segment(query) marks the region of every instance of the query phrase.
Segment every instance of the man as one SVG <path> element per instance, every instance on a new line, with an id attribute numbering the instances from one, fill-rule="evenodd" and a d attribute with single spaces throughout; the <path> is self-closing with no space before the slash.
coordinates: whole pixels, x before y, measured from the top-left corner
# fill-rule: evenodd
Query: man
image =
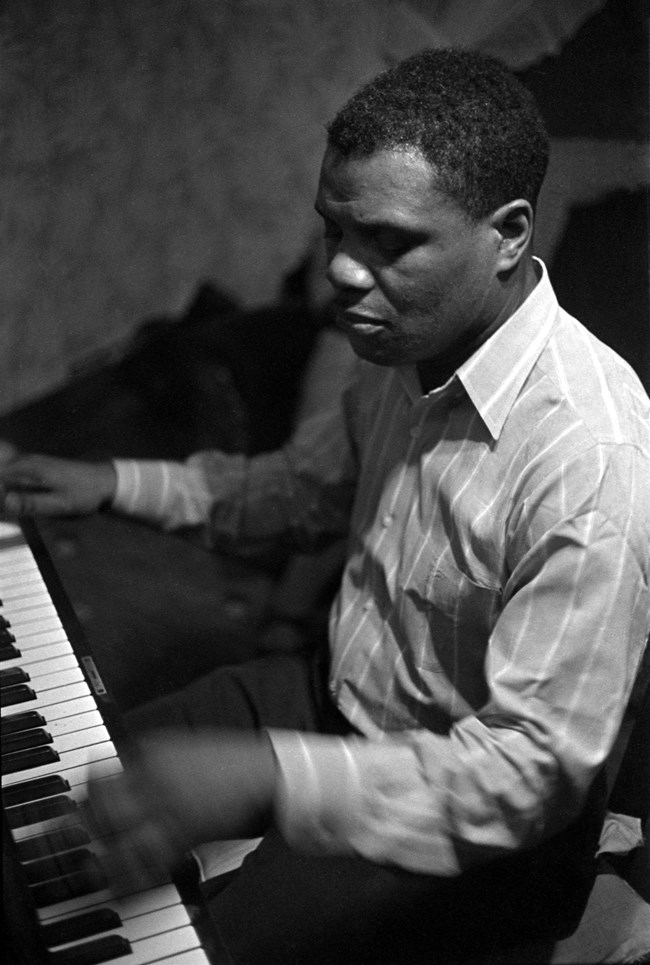
<path id="1" fill-rule="evenodd" d="M 17 458 L 4 472 L 7 511 L 92 510 L 104 503 L 169 527 L 202 526 L 217 542 L 288 538 L 311 545 L 349 533 L 347 564 L 330 619 L 330 651 L 326 662 L 285 655 L 221 670 L 128 716 L 140 752 L 126 779 L 101 784 L 93 797 L 93 814 L 134 876 L 152 860 L 170 861 L 202 840 L 264 834 L 262 843 L 210 905 L 218 936 L 217 962 L 484 962 L 491 952 L 534 936 L 551 939 L 574 928 L 588 892 L 603 809 L 602 769 L 617 734 L 649 629 L 648 560 L 650 438 L 648 398 L 629 367 L 559 308 L 543 265 L 531 256 L 534 208 L 547 163 L 547 139 L 531 96 L 499 64 L 468 51 L 425 51 L 381 75 L 354 96 L 331 123 L 315 206 L 324 221 L 328 268 L 340 322 L 360 360 L 350 386 L 283 451 L 251 459 L 199 453 L 184 465 L 126 463 L 86 468 L 32 457 Z"/>

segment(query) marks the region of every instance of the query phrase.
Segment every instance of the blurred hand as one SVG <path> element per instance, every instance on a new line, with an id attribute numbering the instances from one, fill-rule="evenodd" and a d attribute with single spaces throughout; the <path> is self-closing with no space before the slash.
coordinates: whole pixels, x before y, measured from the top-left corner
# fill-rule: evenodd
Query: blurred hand
<path id="1" fill-rule="evenodd" d="M 104 864 L 112 889 L 119 894 L 154 886 L 192 847 L 212 840 L 253 837 L 260 835 L 270 821 L 275 783 L 275 757 L 267 735 L 248 732 L 213 730 L 184 735 L 163 732 L 139 741 L 136 754 L 122 775 L 98 780 L 91 780 L 85 811 L 89 828 L 95 838 L 100 838 L 105 853 Z"/>
<path id="2" fill-rule="evenodd" d="M 0 457 L 0 512 L 10 517 L 38 514 L 47 515 L 86 515 L 96 511 L 114 496 L 116 485 L 116 474 L 111 462 L 90 463 L 35 454 L 14 454 L 5 444 Z"/>

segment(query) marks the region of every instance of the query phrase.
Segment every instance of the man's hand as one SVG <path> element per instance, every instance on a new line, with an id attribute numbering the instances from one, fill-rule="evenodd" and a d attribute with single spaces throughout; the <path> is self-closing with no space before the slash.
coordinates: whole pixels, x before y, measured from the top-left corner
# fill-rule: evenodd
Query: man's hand
<path id="1" fill-rule="evenodd" d="M 270 822 L 275 784 L 275 757 L 267 735 L 240 731 L 213 730 L 180 735 L 163 732 L 139 741 L 136 754 L 123 775 L 91 781 L 86 811 L 89 827 L 95 837 L 100 838 L 105 851 L 105 865 L 115 892 L 124 893 L 153 885 L 194 846 L 213 840 L 259 836 Z"/>
<path id="2" fill-rule="evenodd" d="M 0 512 L 10 517 L 38 514 L 47 515 L 85 515 L 93 513 L 114 496 L 116 484 L 115 470 L 110 462 L 83 462 L 33 454 L 14 454 L 6 444 L 0 451 Z"/>

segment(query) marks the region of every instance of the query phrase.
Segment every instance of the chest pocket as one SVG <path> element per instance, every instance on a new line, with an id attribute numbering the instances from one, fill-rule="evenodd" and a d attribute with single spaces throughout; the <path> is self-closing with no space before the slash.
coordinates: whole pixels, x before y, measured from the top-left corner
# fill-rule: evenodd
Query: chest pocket
<path id="1" fill-rule="evenodd" d="M 426 595 L 430 606 L 460 627 L 476 629 L 487 637 L 493 628 L 500 610 L 502 592 L 500 586 L 488 586 L 477 583 L 447 560 L 440 565 L 435 566 L 428 580 Z"/>
<path id="2" fill-rule="evenodd" d="M 447 561 L 445 565 L 437 566 L 432 573 L 427 594 L 428 611 L 427 616 L 429 644 L 422 654 L 422 669 L 442 673 L 451 681 L 456 692 L 466 700 L 468 707 L 478 708 L 486 701 L 488 693 L 485 672 L 485 662 L 488 642 L 501 608 L 501 589 L 478 584 Z"/>

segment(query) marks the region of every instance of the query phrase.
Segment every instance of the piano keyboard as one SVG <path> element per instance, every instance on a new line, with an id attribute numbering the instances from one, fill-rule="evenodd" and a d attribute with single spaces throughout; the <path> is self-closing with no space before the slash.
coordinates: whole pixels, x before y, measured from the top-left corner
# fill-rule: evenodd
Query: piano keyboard
<path id="1" fill-rule="evenodd" d="M 40 925 L 39 931 L 51 965 L 93 965 L 118 959 L 126 965 L 143 965 L 160 962 L 169 965 L 207 965 L 208 959 L 177 890 L 171 881 L 127 897 L 114 898 L 102 878 L 99 843 L 91 840 L 81 822 L 74 818 L 84 797 L 90 763 L 99 778 L 121 772 L 120 759 L 98 706 L 108 696 L 90 656 L 77 657 L 61 616 L 33 552 L 20 526 L 0 521 L 0 673 L 2 713 L 2 793 L 4 818 Z"/>

